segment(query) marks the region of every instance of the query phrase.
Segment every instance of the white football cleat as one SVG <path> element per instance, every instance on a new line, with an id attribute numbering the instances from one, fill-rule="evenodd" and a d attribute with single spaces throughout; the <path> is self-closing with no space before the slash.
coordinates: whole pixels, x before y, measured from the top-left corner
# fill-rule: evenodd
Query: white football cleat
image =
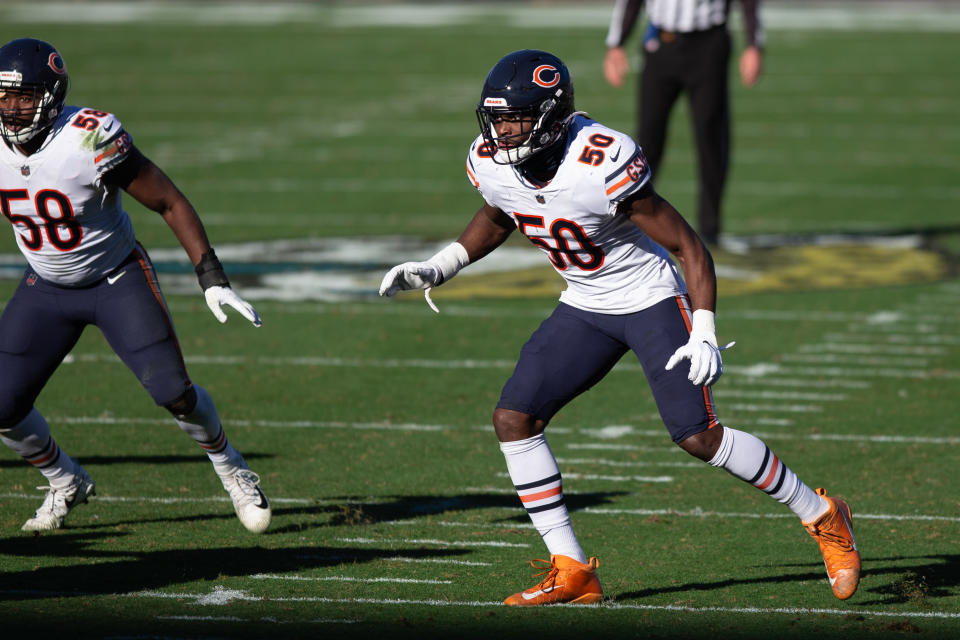
<path id="1" fill-rule="evenodd" d="M 89 496 L 95 495 L 95 484 L 85 470 L 80 469 L 68 486 L 61 488 L 50 486 L 37 488 L 48 492 L 42 504 L 36 511 L 34 516 L 26 521 L 21 530 L 38 532 L 58 529 L 62 526 L 65 517 L 76 506 L 87 502 Z"/>
<path id="2" fill-rule="evenodd" d="M 241 468 L 224 474 L 218 474 L 225 489 L 230 495 L 237 516 L 243 525 L 250 531 L 254 533 L 262 533 L 270 526 L 272 514 L 268 500 L 260 488 L 260 476 L 247 468 Z"/>

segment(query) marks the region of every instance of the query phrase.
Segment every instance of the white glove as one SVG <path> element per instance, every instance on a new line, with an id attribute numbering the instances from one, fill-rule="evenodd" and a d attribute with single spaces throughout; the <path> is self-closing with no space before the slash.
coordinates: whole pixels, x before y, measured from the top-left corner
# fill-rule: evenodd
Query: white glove
<path id="1" fill-rule="evenodd" d="M 260 327 L 262 323 L 260 317 L 256 311 L 252 306 L 237 295 L 229 286 L 210 286 L 204 292 L 206 302 L 213 315 L 222 323 L 227 322 L 227 317 L 220 307 L 225 304 L 231 306 L 252 323 L 256 327 Z"/>
<path id="2" fill-rule="evenodd" d="M 692 315 L 692 328 L 688 342 L 676 350 L 666 364 L 666 370 L 671 370 L 684 359 L 690 359 L 690 367 L 687 379 L 696 386 L 712 386 L 722 374 L 722 361 L 720 352 L 733 346 L 734 341 L 718 349 L 715 333 L 714 313 L 704 309 L 696 309 Z"/>
<path id="3" fill-rule="evenodd" d="M 384 277 L 379 288 L 379 295 L 389 297 L 402 290 L 424 289 L 426 301 L 435 312 L 440 312 L 432 301 L 429 294 L 430 289 L 451 279 L 456 273 L 470 262 L 466 249 L 459 242 L 454 242 L 424 262 L 406 262 L 391 268 Z"/>
<path id="4" fill-rule="evenodd" d="M 384 277 L 379 288 L 379 295 L 389 297 L 401 290 L 422 289 L 430 288 L 438 284 L 441 272 L 438 266 L 429 262 L 407 262 L 393 267 Z"/>

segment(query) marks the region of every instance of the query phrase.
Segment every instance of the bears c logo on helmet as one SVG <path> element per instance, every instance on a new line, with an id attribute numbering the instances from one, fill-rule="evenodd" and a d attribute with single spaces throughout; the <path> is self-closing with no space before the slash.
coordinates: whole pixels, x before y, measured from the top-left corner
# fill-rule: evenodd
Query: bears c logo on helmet
<path id="1" fill-rule="evenodd" d="M 560 80 L 560 74 L 556 67 L 549 65 L 540 65 L 533 70 L 533 82 L 538 85 L 545 88 L 549 88 L 558 84 Z"/>
<path id="2" fill-rule="evenodd" d="M 51 52 L 48 58 L 47 64 L 53 71 L 59 75 L 63 75 L 66 71 L 65 65 L 62 58 L 58 52 Z"/>

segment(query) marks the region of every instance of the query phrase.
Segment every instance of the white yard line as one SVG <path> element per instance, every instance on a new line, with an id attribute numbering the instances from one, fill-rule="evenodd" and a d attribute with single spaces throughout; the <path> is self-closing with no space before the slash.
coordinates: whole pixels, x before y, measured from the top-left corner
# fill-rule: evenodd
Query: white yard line
<path id="1" fill-rule="evenodd" d="M 804 400 L 817 402 L 832 401 L 843 401 L 849 399 L 849 394 L 837 394 L 805 392 L 779 391 L 740 390 L 725 388 L 718 391 L 716 395 L 724 399 L 731 398 L 751 398 L 768 400 L 772 399 L 785 400 Z"/>
<path id="2" fill-rule="evenodd" d="M 188 364 L 222 366 L 226 365 L 251 364 L 278 366 L 317 366 L 354 368 L 473 369 L 488 369 L 509 370 L 514 368 L 515 360 L 454 359 L 377 359 L 321 357 L 217 356 L 188 356 L 184 359 Z M 960 379 L 960 370 L 939 368 L 935 370 L 898 368 L 878 368 L 875 363 L 864 363 L 863 368 L 821 367 L 794 366 L 769 363 L 759 363 L 754 365 L 725 367 L 725 371 L 735 375 L 766 376 L 771 374 L 806 375 L 818 377 L 827 376 L 842 378 L 874 377 L 916 379 L 942 378 L 949 379 Z M 122 364 L 114 354 L 71 353 L 64 360 L 65 364 L 76 362 L 98 362 Z M 641 365 L 628 362 L 622 362 L 613 369 L 613 373 L 642 371 Z"/>
<path id="3" fill-rule="evenodd" d="M 270 428 L 300 428 L 373 430 L 434 432 L 461 428 L 451 425 L 391 424 L 387 423 L 306 421 L 280 421 L 232 420 L 225 421 L 233 427 Z M 814 441 L 825 440 L 872 443 L 960 445 L 960 437 L 911 436 L 876 434 L 835 434 L 825 433 L 803 434 L 776 432 L 755 433 L 759 437 L 775 439 L 808 440 Z M 603 432 L 604 428 L 588 427 L 567 427 L 561 424 L 550 426 L 550 433 L 579 433 L 590 436 L 612 438 L 629 437 L 649 437 L 661 439 L 667 437 L 664 429 L 645 429 L 630 425 L 617 425 L 614 432 Z M 47 418 L 52 423 L 116 425 L 148 424 L 163 425 L 170 424 L 172 419 L 126 417 L 80 416 L 60 416 L 52 415 Z M 779 420 L 763 422 L 775 426 L 790 426 Z M 491 427 L 481 426 L 477 430 L 488 431 Z M 158 501 L 175 499 L 158 497 Z M 750 421 L 760 425 L 760 420 Z M 628 444 L 623 448 L 628 449 L 632 445 Z"/>
<path id="4" fill-rule="evenodd" d="M 392 544 L 403 544 L 432 545 L 444 547 L 493 547 L 500 548 L 504 547 L 515 548 L 529 548 L 531 545 L 523 543 L 512 543 L 501 541 L 479 541 L 475 540 L 463 541 L 455 541 L 435 539 L 409 539 L 405 538 L 401 539 L 391 538 L 336 538 L 336 542 L 342 542 L 352 544 L 387 545 Z"/>
<path id="5" fill-rule="evenodd" d="M 435 585 L 450 584 L 454 583 L 450 580 L 419 579 L 401 578 L 380 577 L 366 578 L 360 578 L 348 576 L 301 576 L 293 574 L 256 574 L 248 577 L 252 579 L 265 580 L 329 582 L 387 583 L 408 584 L 431 584 Z"/>
<path id="6" fill-rule="evenodd" d="M 573 607 L 585 615 L 605 609 L 629 609 L 658 611 L 682 611 L 692 613 L 721 613 L 751 615 L 804 615 L 817 616 L 905 618 L 934 619 L 960 619 L 960 613 L 945 611 L 877 611 L 868 609 L 780 607 L 776 608 L 746 607 L 700 607 L 684 605 L 654 605 L 619 603 L 607 603 L 596 607 L 577 605 L 552 605 L 559 607 Z M 270 597 L 269 602 L 286 603 L 325 603 L 338 604 L 449 607 L 504 607 L 503 601 L 456 601 L 429 599 L 293 597 Z M 112 597 L 150 598 L 184 600 L 191 600 L 198 604 L 225 606 L 232 601 L 263 601 L 267 599 L 240 591 L 229 591 L 220 587 L 220 593 L 209 594 L 184 592 L 143 591 L 106 596 Z M 89 594 L 91 596 L 101 596 L 101 594 Z M 71 594 L 83 596 L 88 594 Z"/>
<path id="7" fill-rule="evenodd" d="M 264 622 L 272 624 L 356 624 L 359 620 L 332 618 L 321 618 L 306 620 L 283 620 L 273 616 L 256 618 L 246 618 L 235 616 L 186 615 L 159 615 L 154 618 L 158 620 L 209 622 L 219 623 L 228 622 L 238 622 L 246 624 L 257 622 Z M 151 639 L 163 640 L 163 636 L 150 635 Z M 128 638 L 134 638 L 137 636 L 124 636 Z M 192 639 L 197 637 L 191 633 Z"/>
<path id="8" fill-rule="evenodd" d="M 556 460 L 558 464 L 579 464 L 608 466 L 624 468 L 645 467 L 699 468 L 705 465 L 701 462 L 652 462 L 630 461 L 620 461 L 598 458 L 566 458 L 558 457 Z"/>
<path id="9" fill-rule="evenodd" d="M 917 355 L 936 356 L 949 355 L 949 350 L 942 347 L 924 346 L 877 345 L 874 340 L 867 344 L 853 344 L 845 342 L 825 342 L 803 345 L 797 349 L 801 352 L 807 352 L 819 354 L 826 353 L 863 354 L 906 355 Z"/>

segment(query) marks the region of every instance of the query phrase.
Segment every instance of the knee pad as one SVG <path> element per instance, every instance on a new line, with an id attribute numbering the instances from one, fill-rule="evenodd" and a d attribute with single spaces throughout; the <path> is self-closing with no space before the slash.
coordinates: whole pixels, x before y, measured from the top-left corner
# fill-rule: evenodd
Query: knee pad
<path id="1" fill-rule="evenodd" d="M 181 418 L 192 413 L 196 406 L 197 402 L 197 393 L 194 387 L 192 386 L 175 400 L 163 407 L 176 417 Z"/>

